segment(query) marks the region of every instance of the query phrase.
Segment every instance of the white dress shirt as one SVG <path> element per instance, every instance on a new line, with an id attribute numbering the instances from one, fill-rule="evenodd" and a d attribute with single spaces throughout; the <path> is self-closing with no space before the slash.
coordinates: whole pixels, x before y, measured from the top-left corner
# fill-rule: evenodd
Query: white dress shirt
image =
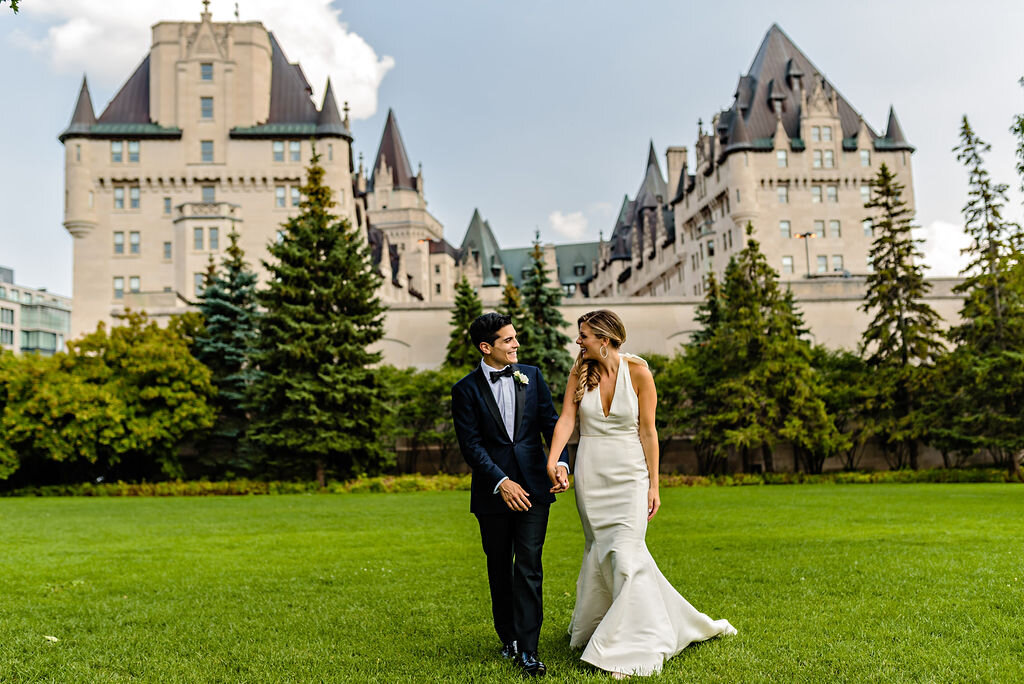
<path id="1" fill-rule="evenodd" d="M 486 381 L 492 392 L 500 414 L 510 440 L 514 438 L 515 404 L 515 380 L 513 376 L 501 377 L 495 382 L 490 381 L 490 372 L 499 372 L 509 367 L 507 366 L 499 370 L 487 364 L 483 358 L 480 365 Z M 502 483 L 509 478 L 505 475 L 496 485 L 493 493 L 497 494 Z M 559 461 L 557 465 L 565 468 L 568 474 L 569 469 L 567 462 Z"/>

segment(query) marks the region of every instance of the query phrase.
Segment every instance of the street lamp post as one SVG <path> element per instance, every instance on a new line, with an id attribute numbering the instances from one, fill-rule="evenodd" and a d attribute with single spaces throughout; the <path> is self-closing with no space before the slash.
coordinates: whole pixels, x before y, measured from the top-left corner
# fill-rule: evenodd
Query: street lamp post
<path id="1" fill-rule="evenodd" d="M 809 260 L 809 239 L 815 237 L 815 233 L 810 231 L 798 234 L 794 237 L 804 240 L 805 246 L 806 277 L 810 279 Z"/>

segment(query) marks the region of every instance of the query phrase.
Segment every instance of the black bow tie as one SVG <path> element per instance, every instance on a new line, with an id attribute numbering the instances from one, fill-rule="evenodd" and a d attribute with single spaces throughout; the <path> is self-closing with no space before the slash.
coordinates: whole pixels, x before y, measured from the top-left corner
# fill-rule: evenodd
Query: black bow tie
<path id="1" fill-rule="evenodd" d="M 503 370 L 499 371 L 490 371 L 490 381 L 493 383 L 497 382 L 500 378 L 505 377 L 509 377 L 513 375 L 513 368 L 510 366 L 506 366 Z"/>

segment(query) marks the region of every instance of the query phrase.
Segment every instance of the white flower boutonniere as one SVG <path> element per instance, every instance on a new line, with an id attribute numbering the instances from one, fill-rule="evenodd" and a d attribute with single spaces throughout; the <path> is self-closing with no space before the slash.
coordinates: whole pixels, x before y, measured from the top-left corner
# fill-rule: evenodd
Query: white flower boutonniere
<path id="1" fill-rule="evenodd" d="M 524 374 L 517 370 L 513 372 L 513 377 L 517 383 L 524 386 L 529 384 L 529 378 Z"/>

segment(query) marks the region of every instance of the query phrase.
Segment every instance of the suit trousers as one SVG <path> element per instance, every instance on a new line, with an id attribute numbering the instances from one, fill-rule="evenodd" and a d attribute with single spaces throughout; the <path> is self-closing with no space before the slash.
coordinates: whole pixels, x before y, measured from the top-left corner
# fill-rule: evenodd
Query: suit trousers
<path id="1" fill-rule="evenodd" d="M 517 640 L 520 651 L 536 652 L 543 616 L 542 593 L 542 553 L 549 513 L 549 504 L 535 504 L 527 511 L 477 515 L 480 528 L 483 547 L 486 557 L 494 625 L 502 644 Z"/>

